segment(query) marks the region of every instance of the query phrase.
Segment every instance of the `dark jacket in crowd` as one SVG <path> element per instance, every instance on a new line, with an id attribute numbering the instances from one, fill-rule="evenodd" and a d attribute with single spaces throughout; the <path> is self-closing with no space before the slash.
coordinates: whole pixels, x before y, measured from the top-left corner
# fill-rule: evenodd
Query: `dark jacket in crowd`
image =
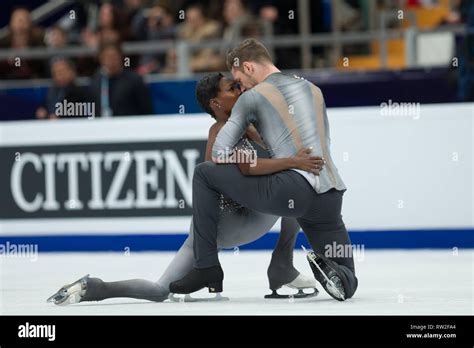
<path id="1" fill-rule="evenodd" d="M 48 91 L 46 99 L 46 104 L 45 106 L 48 114 L 55 114 L 56 108 L 57 103 L 63 103 L 64 101 L 67 103 L 81 103 L 90 101 L 91 97 L 87 91 L 85 87 L 78 86 L 73 83 L 65 87 L 52 86 Z M 58 115 L 59 117 L 62 115 Z"/>
<path id="2" fill-rule="evenodd" d="M 129 70 L 124 70 L 119 74 L 114 76 L 108 80 L 109 90 L 109 105 L 113 116 L 139 115 L 152 114 L 153 111 L 151 97 L 147 86 L 139 75 Z M 93 77 L 90 86 L 90 92 L 95 103 L 96 115 L 102 116 L 101 95 L 101 89 L 104 77 L 100 69 Z"/>

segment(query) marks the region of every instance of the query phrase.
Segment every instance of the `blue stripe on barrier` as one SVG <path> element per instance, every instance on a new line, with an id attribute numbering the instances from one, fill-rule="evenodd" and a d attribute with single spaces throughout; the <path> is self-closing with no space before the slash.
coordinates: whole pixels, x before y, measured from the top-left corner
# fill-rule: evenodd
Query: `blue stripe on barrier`
<path id="1" fill-rule="evenodd" d="M 10 245 L 29 244 L 36 244 L 40 252 L 76 252 L 87 251 L 91 252 L 106 251 L 124 251 L 128 247 L 132 251 L 173 251 L 178 249 L 186 239 L 186 234 L 167 234 L 145 235 L 141 234 L 119 235 L 77 235 L 24 236 L 0 237 L 0 244 L 6 245 L 8 241 Z M 474 248 L 474 229 L 440 229 L 436 230 L 387 230 L 350 232 L 352 244 L 364 246 L 364 248 L 397 249 L 442 248 Z M 273 249 L 278 237 L 278 233 L 272 232 L 251 243 L 240 247 L 243 250 L 264 250 Z M 296 244 L 298 248 L 301 244 L 309 246 L 303 233 L 299 234 Z"/>

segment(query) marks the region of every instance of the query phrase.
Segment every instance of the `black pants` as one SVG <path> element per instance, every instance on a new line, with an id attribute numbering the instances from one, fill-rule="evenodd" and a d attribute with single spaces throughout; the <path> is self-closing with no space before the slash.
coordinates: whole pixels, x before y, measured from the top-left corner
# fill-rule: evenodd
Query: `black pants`
<path id="1" fill-rule="evenodd" d="M 245 207 L 264 213 L 287 217 L 296 217 L 314 251 L 328 258 L 333 266 L 342 274 L 342 281 L 345 288 L 346 298 L 351 298 L 357 287 L 358 282 L 356 278 L 352 253 L 337 253 L 335 249 L 349 250 L 351 243 L 341 215 L 343 192 L 334 189 L 322 194 L 317 194 L 302 175 L 294 171 L 289 170 L 263 176 L 243 176 L 236 164 L 216 164 L 212 162 L 204 162 L 196 166 L 193 179 L 193 218 L 195 233 L 193 244 L 196 268 L 206 268 L 219 264 L 217 252 L 217 226 L 219 218 L 218 197 L 222 193 Z"/>

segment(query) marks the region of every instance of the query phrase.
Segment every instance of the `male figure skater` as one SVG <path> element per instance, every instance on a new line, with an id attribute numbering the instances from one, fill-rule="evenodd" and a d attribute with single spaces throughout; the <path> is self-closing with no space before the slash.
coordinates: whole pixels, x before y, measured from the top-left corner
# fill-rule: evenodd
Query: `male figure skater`
<path id="1" fill-rule="evenodd" d="M 351 243 L 341 216 L 343 194 L 346 188 L 332 160 L 329 148 L 330 144 L 329 125 L 323 97 L 320 89 L 306 80 L 284 75 L 274 64 L 266 48 L 255 39 L 247 39 L 227 54 L 227 66 L 244 91 L 235 105 L 229 119 L 219 132 L 213 147 L 213 162 L 209 161 L 196 166 L 193 178 L 193 219 L 195 231 L 194 240 L 194 268 L 183 278 L 170 284 L 170 291 L 174 293 L 191 293 L 208 286 L 210 292 L 222 292 L 223 272 L 218 259 L 216 239 L 218 217 L 217 210 L 218 198 L 221 193 L 245 207 L 264 213 L 288 217 L 296 217 L 314 251 L 307 256 L 315 277 L 333 298 L 342 301 L 353 296 L 358 284 L 353 263 L 352 254 L 334 257 L 324 257 L 325 246 L 340 245 L 345 246 Z M 273 158 L 287 157 L 295 154 L 302 148 L 313 148 L 313 155 L 322 156 L 327 162 L 319 176 L 296 169 L 286 170 L 263 176 L 243 176 L 240 170 L 248 164 L 223 164 L 235 145 L 251 123 L 255 124 Z"/>
<path id="2" fill-rule="evenodd" d="M 180 279 L 192 269 L 194 260 L 193 247 L 194 228 L 191 220 L 189 236 L 177 253 L 163 274 L 157 282 L 141 279 L 133 279 L 110 282 L 106 282 L 99 278 L 86 276 L 61 288 L 47 300 L 59 305 L 90 301 L 101 301 L 106 299 L 120 297 L 142 299 L 158 302 L 166 300 L 170 294 L 169 285 L 172 281 Z M 300 227 L 294 218 L 282 218 L 279 238 L 274 250 L 267 272 L 271 293 L 264 298 L 288 298 L 289 295 L 278 294 L 277 290 L 284 286 L 297 289 L 298 293 L 290 296 L 299 298 L 317 295 L 316 283 L 313 277 L 306 277 L 293 266 L 293 251 Z M 219 249 L 236 247 L 258 239 L 273 226 L 279 217 L 273 215 L 263 214 L 241 206 L 221 195 L 219 202 L 219 220 L 217 236 L 217 245 Z M 212 149 L 218 130 L 223 127 L 229 118 L 233 107 L 241 94 L 234 81 L 226 78 L 222 74 L 214 73 L 204 77 L 197 83 L 196 94 L 199 105 L 217 121 L 210 127 L 205 159 L 210 162 Z M 290 158 L 270 159 L 262 159 L 249 171 L 248 175 L 259 175 L 268 174 L 291 168 L 296 168 L 318 174 L 323 165 L 321 158 L 307 155 L 306 148 Z M 257 132 L 253 128 L 239 143 L 237 148 L 255 151 L 248 139 L 252 139 L 257 143 L 262 143 Z M 314 289 L 311 294 L 302 291 L 308 288 Z M 222 299 L 216 296 L 216 300 Z"/>

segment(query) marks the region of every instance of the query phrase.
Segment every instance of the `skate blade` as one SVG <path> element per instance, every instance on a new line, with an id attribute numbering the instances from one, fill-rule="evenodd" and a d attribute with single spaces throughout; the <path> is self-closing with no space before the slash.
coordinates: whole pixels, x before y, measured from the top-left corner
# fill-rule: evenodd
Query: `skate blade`
<path id="1" fill-rule="evenodd" d="M 331 281 L 331 283 L 326 283 L 326 288 L 328 292 L 329 292 L 340 301 L 344 301 L 345 299 L 345 297 L 337 287 L 335 287 L 334 282 Z"/>
<path id="2" fill-rule="evenodd" d="M 68 291 L 70 289 L 90 276 L 91 275 L 87 274 L 76 281 L 72 283 L 65 285 L 61 288 L 54 294 L 47 299 L 46 302 L 49 303 L 54 302 L 54 304 L 59 305 L 63 305 L 77 302 L 75 298 L 74 293 L 69 294 Z"/>
<path id="3" fill-rule="evenodd" d="M 325 285 L 325 289 L 336 298 L 341 301 L 345 301 L 345 296 L 336 286 L 332 280 L 327 277 L 327 276 L 322 270 L 315 260 L 315 256 L 314 253 L 309 252 L 303 245 L 301 245 L 302 249 L 307 253 L 307 258 L 319 271 L 323 276 L 325 280 L 326 284 Z"/>
<path id="4" fill-rule="evenodd" d="M 314 276 L 311 278 L 306 276 L 302 274 L 299 274 L 298 277 L 291 282 L 283 285 L 289 288 L 297 290 L 308 289 L 312 289 L 316 288 L 317 282 L 315 278 L 314 280 Z"/>
<path id="5" fill-rule="evenodd" d="M 300 299 L 314 297 L 318 295 L 319 291 L 315 288 L 312 289 L 314 290 L 310 293 L 305 293 L 302 289 L 298 290 L 298 293 L 294 294 L 280 294 L 275 290 L 273 290 L 272 294 L 265 295 L 264 298 L 267 299 L 291 299 L 289 298 Z"/>
<path id="6" fill-rule="evenodd" d="M 196 298 L 192 297 L 189 293 L 183 296 L 178 296 L 179 294 L 170 293 L 168 297 L 169 300 L 173 302 L 214 302 L 227 301 L 231 300 L 227 297 L 222 296 L 220 293 L 216 293 L 214 297 L 208 298 Z"/>

